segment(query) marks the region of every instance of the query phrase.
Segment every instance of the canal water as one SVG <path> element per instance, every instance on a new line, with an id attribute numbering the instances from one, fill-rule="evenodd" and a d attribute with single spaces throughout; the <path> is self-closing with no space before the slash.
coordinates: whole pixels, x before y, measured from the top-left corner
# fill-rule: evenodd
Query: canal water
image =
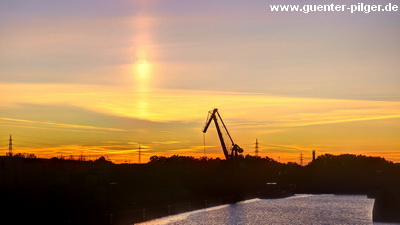
<path id="1" fill-rule="evenodd" d="M 355 224 L 359 225 L 366 224 L 384 224 L 382 223 L 372 223 L 372 212 L 374 200 L 361 195 L 309 195 L 301 194 L 290 197 L 279 199 L 254 199 L 227 205 L 223 205 L 205 209 L 188 212 L 144 222 L 142 225 L 160 225 L 167 224 L 172 225 L 201 224 L 207 225 L 218 224 L 231 224 L 235 225 L 244 224 L 323 224 Z"/>

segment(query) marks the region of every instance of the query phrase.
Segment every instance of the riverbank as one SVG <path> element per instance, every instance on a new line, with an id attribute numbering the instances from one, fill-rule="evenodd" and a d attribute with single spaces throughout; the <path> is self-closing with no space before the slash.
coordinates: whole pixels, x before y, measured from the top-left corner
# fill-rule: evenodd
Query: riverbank
<path id="1" fill-rule="evenodd" d="M 7 206 L 3 211 L 5 220 L 9 219 L 17 224 L 39 223 L 44 224 L 61 224 L 94 225 L 127 224 L 142 221 L 158 217 L 211 206 L 231 203 L 255 197 L 266 183 L 275 182 L 283 186 L 295 185 L 295 193 L 367 194 L 368 190 L 391 186 L 399 182 L 400 166 L 379 158 L 345 155 L 343 156 L 321 156 L 308 166 L 301 166 L 293 163 L 283 164 L 270 159 L 249 156 L 235 161 L 228 161 L 212 159 L 196 159 L 189 157 L 174 156 L 169 158 L 156 157 L 149 164 L 114 164 L 104 159 L 92 161 L 79 161 L 59 159 L 38 159 L 11 157 L 0 157 L 0 190 L 2 194 L 2 203 Z"/>

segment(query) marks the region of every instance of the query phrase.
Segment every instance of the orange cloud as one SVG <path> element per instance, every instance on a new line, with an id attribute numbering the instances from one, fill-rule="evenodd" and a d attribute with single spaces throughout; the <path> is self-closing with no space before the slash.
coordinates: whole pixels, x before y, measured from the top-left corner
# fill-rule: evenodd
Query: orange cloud
<path id="1" fill-rule="evenodd" d="M 68 128 L 81 130 L 85 130 L 106 131 L 114 131 L 112 132 L 127 131 L 123 129 L 114 128 L 110 128 L 91 126 L 83 125 L 67 124 L 51 122 L 46 122 L 27 120 L 8 118 L 0 118 L 0 120 L 4 121 L 18 123 L 14 126 L 21 126 L 19 125 L 18 124 L 31 124 L 35 125 L 44 126 L 45 127 L 29 126 L 29 128 L 46 129 L 50 128 L 50 129 L 55 127 L 58 128 Z"/>

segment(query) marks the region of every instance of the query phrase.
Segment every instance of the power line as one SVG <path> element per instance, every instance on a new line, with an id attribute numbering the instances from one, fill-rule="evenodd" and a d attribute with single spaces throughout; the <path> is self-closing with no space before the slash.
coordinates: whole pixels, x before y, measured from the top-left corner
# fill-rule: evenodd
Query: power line
<path id="1" fill-rule="evenodd" d="M 17 142 L 26 144 L 30 144 L 43 145 L 55 145 L 53 144 L 47 143 L 33 142 L 27 141 L 23 141 L 15 140 L 14 138 L 14 142 Z"/>
<path id="2" fill-rule="evenodd" d="M 49 139 L 38 137 L 33 137 L 24 135 L 20 135 L 18 134 L 17 136 L 25 139 L 25 138 L 29 139 L 40 140 L 49 141 Z M 51 141 L 65 141 L 65 139 L 57 139 L 51 138 Z"/>

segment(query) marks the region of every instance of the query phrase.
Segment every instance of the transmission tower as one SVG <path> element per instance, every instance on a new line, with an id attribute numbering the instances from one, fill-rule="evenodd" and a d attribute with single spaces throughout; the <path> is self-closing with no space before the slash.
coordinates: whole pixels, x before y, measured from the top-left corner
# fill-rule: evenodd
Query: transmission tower
<path id="1" fill-rule="evenodd" d="M 138 151 L 138 159 L 140 165 L 141 163 L 141 147 L 139 144 Z"/>
<path id="2" fill-rule="evenodd" d="M 9 142 L 9 149 L 8 147 L 9 151 L 7 155 L 8 156 L 13 156 L 13 151 L 12 153 L 13 148 L 12 137 L 12 135 L 10 135 Z"/>
<path id="3" fill-rule="evenodd" d="M 259 146 L 258 139 L 256 139 L 255 148 L 255 156 L 258 156 L 259 154 Z"/>
<path id="4" fill-rule="evenodd" d="M 300 165 L 303 166 L 303 154 L 301 151 L 300 156 Z"/>
<path id="5" fill-rule="evenodd" d="M 316 157 L 316 152 L 314 149 L 312 152 L 312 161 L 314 161 Z"/>

